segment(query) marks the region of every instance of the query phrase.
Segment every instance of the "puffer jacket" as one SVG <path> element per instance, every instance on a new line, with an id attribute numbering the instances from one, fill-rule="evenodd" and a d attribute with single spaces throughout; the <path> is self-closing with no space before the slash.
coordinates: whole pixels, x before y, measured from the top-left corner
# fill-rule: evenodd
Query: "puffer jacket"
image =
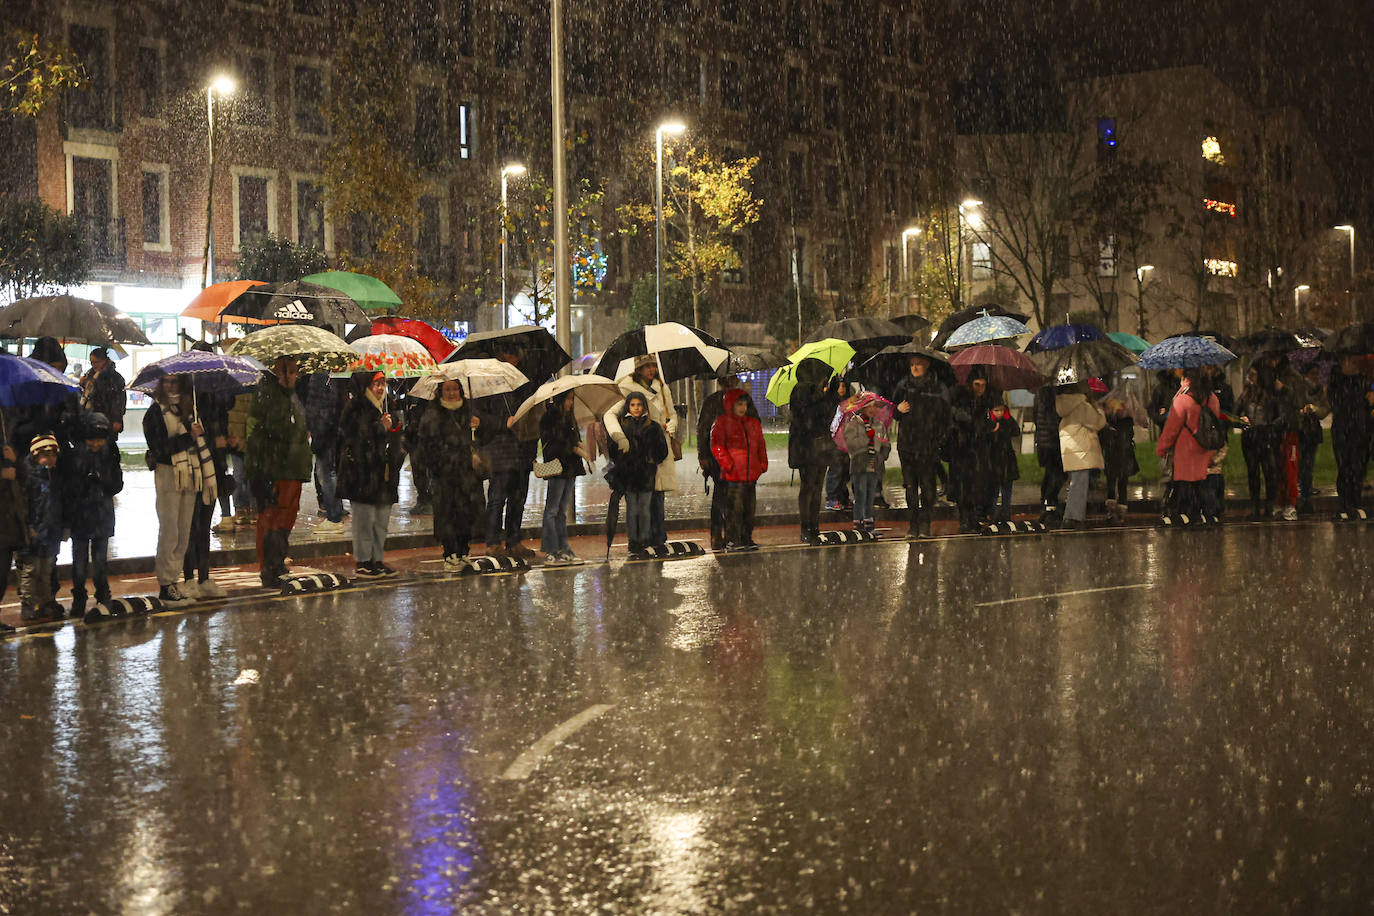
<path id="1" fill-rule="evenodd" d="M 1086 395 L 1079 391 L 1057 395 L 1055 402 L 1055 408 L 1060 417 L 1059 435 L 1062 461 L 1065 472 L 1104 468 L 1104 460 L 1098 433 L 1106 424 L 1106 418 L 1100 407 Z"/>
<path id="2" fill-rule="evenodd" d="M 1187 387 L 1181 387 L 1175 397 L 1162 433 L 1156 445 L 1156 454 L 1161 457 L 1173 450 L 1173 477 L 1175 481 L 1196 482 L 1206 478 L 1214 452 L 1203 449 L 1197 441 L 1195 434 L 1200 420 L 1202 405 L 1192 397 Z M 1207 407 L 1220 416 L 1219 402 L 1215 395 L 1208 392 Z"/>
<path id="3" fill-rule="evenodd" d="M 949 391 L 929 369 L 920 379 L 907 374 L 896 386 L 893 396 L 894 404 L 909 403 L 909 412 L 895 414 L 898 426 L 896 446 L 898 453 L 911 456 L 918 461 L 931 461 L 937 459 L 949 434 L 951 423 Z"/>
<path id="4" fill-rule="evenodd" d="M 696 432 L 696 442 L 698 459 L 707 463 L 709 467 L 715 462 L 711 452 L 711 431 L 716 419 L 724 413 L 724 397 L 730 389 L 721 389 L 707 395 L 703 401 L 699 411 Z M 749 416 L 759 419 L 758 412 L 751 400 L 749 408 Z"/>
<path id="5" fill-rule="evenodd" d="M 400 429 L 386 426 L 382 420 L 383 414 L 365 395 L 365 384 L 360 384 L 361 391 L 356 394 L 344 412 L 339 424 L 338 476 L 336 494 L 338 498 L 373 505 L 393 504 L 398 501 L 399 471 L 404 459 Z"/>
<path id="6" fill-rule="evenodd" d="M 31 455 L 27 460 L 25 487 L 28 523 L 29 549 L 41 555 L 56 555 L 62 539 L 63 519 L 60 482 L 55 468 L 43 467 Z"/>
<path id="7" fill-rule="evenodd" d="M 1059 455 L 1060 450 L 1059 435 L 1059 416 L 1055 409 L 1055 392 L 1049 385 L 1036 390 L 1033 408 L 1035 429 L 1034 438 L 1034 447 L 1042 465 L 1047 461 L 1053 462 Z"/>
<path id="8" fill-rule="evenodd" d="M 623 492 L 647 492 L 655 490 L 657 469 L 670 453 L 662 427 L 647 414 L 638 418 L 623 413 L 615 417 L 620 436 L 609 440 L 608 444 L 611 466 L 606 476 L 613 490 Z"/>
<path id="9" fill-rule="evenodd" d="M 867 426 L 861 414 L 855 412 L 844 424 L 842 433 L 849 456 L 851 475 L 872 472 L 878 473 L 880 480 L 885 468 L 885 463 L 891 449 L 891 443 L 887 429 L 876 416 Z M 868 432 L 872 431 L 871 442 L 873 446 L 873 453 L 869 455 L 870 436 Z"/>
<path id="10" fill-rule="evenodd" d="M 293 392 L 284 388 L 273 377 L 260 383 L 246 426 L 245 468 L 248 478 L 254 480 L 308 480 L 312 477 L 314 462 L 309 443 L 307 427 L 302 406 Z"/>
<path id="11" fill-rule="evenodd" d="M 714 423 L 711 432 L 711 446 L 713 455 L 720 466 L 722 479 L 734 483 L 754 483 L 767 470 L 768 460 L 767 451 L 760 420 L 750 416 L 738 417 L 733 414 L 733 408 L 743 394 L 740 390 L 727 391 L 723 400 L 724 411 Z"/>
<path id="12" fill-rule="evenodd" d="M 621 392 L 626 396 L 637 391 L 644 396 L 648 405 L 648 416 L 663 428 L 667 436 L 676 436 L 678 429 L 678 415 L 670 405 L 662 382 L 657 380 L 651 386 L 641 385 L 632 374 L 618 382 Z M 654 491 L 672 491 L 677 489 L 676 460 L 672 457 L 671 448 L 664 458 L 658 462 L 653 487 Z M 603 420 L 608 437 L 624 451 L 628 443 L 620 422 L 625 403 L 623 398 L 604 415 Z"/>
<path id="13" fill-rule="evenodd" d="M 112 537 L 115 532 L 115 513 L 113 497 L 122 491 L 124 484 L 119 452 L 112 438 L 100 452 L 92 452 L 83 441 L 62 453 L 57 467 L 62 489 L 62 506 L 64 522 L 74 539 L 86 540 Z"/>

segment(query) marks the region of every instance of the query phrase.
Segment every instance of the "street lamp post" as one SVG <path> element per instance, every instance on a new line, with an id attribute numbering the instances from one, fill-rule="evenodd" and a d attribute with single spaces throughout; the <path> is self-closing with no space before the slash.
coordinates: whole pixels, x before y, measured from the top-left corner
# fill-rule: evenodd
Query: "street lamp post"
<path id="1" fill-rule="evenodd" d="M 551 65 L 552 168 L 554 213 L 555 337 L 558 344 L 571 354 L 571 288 L 572 282 L 569 246 L 567 173 L 566 164 L 563 50 L 564 36 L 563 0 L 552 0 L 550 5 L 551 19 L 550 61 Z"/>
<path id="2" fill-rule="evenodd" d="M 1349 238 L 1350 302 L 1352 323 L 1357 321 L 1355 290 L 1355 229 L 1353 225 L 1339 225 L 1333 228 L 1339 231 L 1348 232 Z"/>
<path id="3" fill-rule="evenodd" d="M 214 228 L 213 205 L 213 194 L 215 167 L 215 116 L 213 100 L 216 93 L 225 96 L 232 94 L 236 87 L 234 81 L 226 76 L 219 76 L 213 80 L 207 88 L 208 140 L 208 176 L 206 233 L 202 281 L 202 289 L 209 285 L 213 278 L 213 234 Z"/>
<path id="4" fill-rule="evenodd" d="M 507 292 L 508 210 L 507 200 L 508 194 L 508 178 L 512 175 L 518 176 L 524 174 L 526 170 L 525 166 L 518 164 L 509 164 L 502 168 L 500 174 L 501 228 L 501 288 L 502 328 L 509 328 L 509 312 Z"/>
<path id="5" fill-rule="evenodd" d="M 966 199 L 958 205 L 958 250 L 956 264 L 957 289 L 961 307 L 965 306 L 964 297 L 964 269 L 964 225 L 967 220 L 971 228 L 976 228 L 973 222 L 974 216 L 971 212 L 982 205 L 982 201 L 974 199 Z M 970 283 L 972 269 L 970 254 Z M 969 216 L 964 216 L 967 211 Z"/>
<path id="6" fill-rule="evenodd" d="M 1301 305 L 1301 296 L 1302 292 L 1309 290 L 1310 286 L 1306 284 L 1294 286 L 1294 298 L 1295 320 L 1300 327 L 1303 323 Z"/>
<path id="7" fill-rule="evenodd" d="M 663 138 L 665 134 L 680 134 L 686 129 L 684 124 L 677 122 L 666 122 L 658 126 L 655 133 L 656 140 L 655 149 L 655 322 L 661 322 L 662 290 L 662 250 L 664 246 L 663 209 Z"/>
<path id="8" fill-rule="evenodd" d="M 909 280 L 908 261 L 908 239 L 921 235 L 922 229 L 918 226 L 914 226 L 903 230 L 901 234 L 902 250 L 902 280 L 905 287 Z"/>
<path id="9" fill-rule="evenodd" d="M 1146 335 L 1146 325 L 1143 304 L 1143 291 L 1145 275 L 1156 268 L 1152 265 L 1141 265 L 1136 268 L 1137 286 L 1137 301 L 1138 318 L 1137 335 L 1143 339 Z"/>

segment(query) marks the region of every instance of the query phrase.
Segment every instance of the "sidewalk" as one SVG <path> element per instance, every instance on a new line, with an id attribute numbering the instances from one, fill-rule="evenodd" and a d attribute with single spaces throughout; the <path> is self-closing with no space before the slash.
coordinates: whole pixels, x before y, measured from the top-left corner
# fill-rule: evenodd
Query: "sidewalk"
<path id="1" fill-rule="evenodd" d="M 150 573 L 158 534 L 152 472 L 141 469 L 125 471 L 125 489 L 116 499 L 116 533 L 110 544 L 111 571 L 115 574 Z M 760 525 L 797 525 L 797 480 L 787 464 L 785 447 L 769 449 L 769 468 L 758 484 L 756 516 Z M 665 505 L 669 528 L 674 531 L 708 528 L 710 502 L 694 453 L 689 450 L 677 467 L 679 489 L 666 495 Z M 325 536 L 314 531 L 321 521 L 312 484 L 306 482 L 302 491 L 301 511 L 291 537 L 291 555 L 299 559 L 347 555 L 352 548 L 350 531 Z M 605 461 L 600 461 L 594 473 L 577 480 L 571 535 L 600 535 L 604 550 L 604 528 L 610 491 L 604 479 Z M 432 545 L 432 517 L 412 514 L 408 511 L 416 500 L 408 462 L 401 472 L 399 504 L 392 510 L 387 548 L 405 549 Z M 250 528 L 223 535 L 211 534 L 212 563 L 217 566 L 255 563 L 255 534 Z M 526 541 L 537 550 L 547 484 L 532 476 L 523 524 Z M 1018 483 L 1013 487 L 1013 501 L 1016 512 L 1039 513 L 1039 485 Z M 904 519 L 905 498 L 901 487 L 888 486 L 884 492 L 891 509 L 877 511 L 878 519 Z M 1135 485 L 1128 490 L 1133 512 L 1151 512 L 1158 495 L 1149 486 Z M 64 542 L 58 559 L 64 579 L 70 562 L 70 543 Z M 848 515 L 822 511 L 824 522 L 849 523 Z M 955 518 L 952 508 L 937 512 L 937 518 Z"/>

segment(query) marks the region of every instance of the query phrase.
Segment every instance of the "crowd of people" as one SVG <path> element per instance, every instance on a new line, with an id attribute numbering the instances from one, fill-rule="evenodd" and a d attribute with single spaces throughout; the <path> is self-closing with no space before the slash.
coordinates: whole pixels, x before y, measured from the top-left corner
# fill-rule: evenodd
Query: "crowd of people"
<path id="1" fill-rule="evenodd" d="M 539 551 L 546 567 L 581 563 L 569 546 L 566 520 L 576 484 L 598 452 L 606 453 L 613 500 L 623 499 L 630 555 L 639 558 L 666 544 L 665 494 L 678 488 L 679 419 L 653 356 L 640 356 L 619 386 L 623 396 L 582 439 L 571 391 L 543 403 L 536 439 L 517 436 L 515 412 L 539 381 L 505 396 L 470 400 L 460 381 L 445 378 L 432 402 L 412 397 L 381 373 L 301 376 L 294 358 L 281 357 L 249 393 L 197 395 L 188 380 L 168 375 L 159 381 L 143 420 L 147 467 L 153 472 L 158 530 L 155 566 L 160 598 L 168 605 L 225 595 L 210 570 L 210 532 L 254 528 L 262 585 L 275 588 L 286 577 L 289 542 L 306 481 L 314 480 L 325 532 L 340 531 L 350 515 L 356 577 L 370 579 L 396 575 L 384 561 L 386 533 L 407 457 L 420 499 L 433 508 L 433 533 L 449 570 L 465 567 L 473 541 L 482 538 L 486 555 L 532 561 L 539 555 L 522 541 L 522 523 L 532 474 L 548 480 Z M 895 451 L 906 494 L 909 538 L 930 538 L 933 513 L 945 498 L 956 505 L 961 532 L 1010 517 L 1020 427 L 1002 393 L 977 366 L 958 384 L 924 355 L 911 355 L 899 381 L 865 391 L 814 358 L 797 364 L 789 412 L 788 466 L 797 472 L 801 541 L 820 543 L 820 510 L 848 504 L 855 529 L 872 532 L 886 466 Z M 1314 459 L 1330 416 L 1341 511 L 1358 515 L 1374 429 L 1374 393 L 1356 358 L 1343 360 L 1326 384 L 1317 363 L 1299 373 L 1281 352 L 1255 358 L 1238 397 L 1219 367 L 1160 372 L 1147 406 L 1164 484 L 1161 511 L 1166 517 L 1211 519 L 1224 513 L 1223 462 L 1236 428 L 1245 462 L 1251 518 L 1291 519 L 1311 508 Z M 93 602 L 109 602 L 108 548 L 115 526 L 114 498 L 124 486 L 118 442 L 125 412 L 125 385 L 105 350 L 96 349 L 79 392 L 60 402 L 5 414 L 0 521 L 0 598 L 16 562 L 23 619 L 33 621 L 85 615 Z M 1127 481 L 1137 473 L 1135 416 L 1100 378 L 1037 390 L 1034 405 L 1034 450 L 1042 471 L 1040 520 L 1072 528 L 1085 526 L 1093 474 L 1104 477 L 1108 520 L 1124 520 Z M 712 492 L 709 534 L 713 551 L 754 551 L 755 486 L 768 467 L 768 452 L 757 407 L 732 376 L 702 403 L 696 428 L 698 464 Z M 72 540 L 71 605 L 60 605 L 55 562 L 62 540 Z M 30 355 L 63 372 L 67 360 L 58 341 L 43 337 Z M 514 365 L 522 353 L 512 344 L 498 358 Z"/>

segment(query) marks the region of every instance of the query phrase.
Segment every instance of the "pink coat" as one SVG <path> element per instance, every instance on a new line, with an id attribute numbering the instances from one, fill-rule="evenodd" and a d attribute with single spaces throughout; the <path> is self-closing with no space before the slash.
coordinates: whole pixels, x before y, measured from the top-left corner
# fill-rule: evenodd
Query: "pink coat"
<path id="1" fill-rule="evenodd" d="M 1192 482 L 1205 480 L 1213 452 L 1202 449 L 1193 434 L 1197 429 L 1202 407 L 1185 388 L 1179 391 L 1174 398 L 1162 433 L 1157 443 L 1156 452 L 1161 458 L 1173 449 L 1173 480 Z M 1219 416 L 1221 412 L 1216 394 L 1209 394 L 1208 407 Z"/>

